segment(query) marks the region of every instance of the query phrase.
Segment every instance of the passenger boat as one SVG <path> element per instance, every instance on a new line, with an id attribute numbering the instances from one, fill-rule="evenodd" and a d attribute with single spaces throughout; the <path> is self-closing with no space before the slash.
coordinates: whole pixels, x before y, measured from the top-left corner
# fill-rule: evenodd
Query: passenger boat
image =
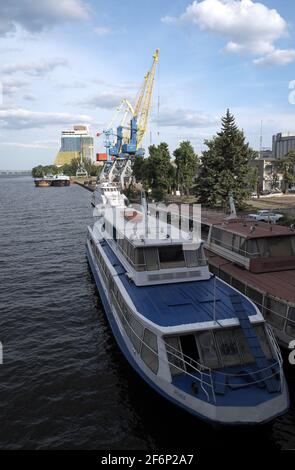
<path id="1" fill-rule="evenodd" d="M 52 177 L 51 184 L 54 187 L 60 187 L 69 186 L 70 184 L 70 177 L 61 173 L 62 174 L 55 175 Z"/>
<path id="2" fill-rule="evenodd" d="M 58 187 L 69 186 L 70 184 L 70 177 L 61 173 L 62 174 L 54 175 L 45 175 L 44 177 L 40 178 L 35 178 L 34 181 L 36 187 L 52 187 L 50 186 Z"/>
<path id="3" fill-rule="evenodd" d="M 271 328 L 267 324 L 256 305 L 237 290 L 210 273 L 201 241 L 150 215 L 143 204 L 144 209 L 135 220 L 126 214 L 126 206 L 122 200 L 112 205 L 108 203 L 108 192 L 104 190 L 104 202 L 97 210 L 98 219 L 92 228 L 88 227 L 86 253 L 106 314 L 114 335 L 124 355 L 138 374 L 162 396 L 189 412 L 203 419 L 222 424 L 243 424 L 264 423 L 283 413 L 289 406 L 288 391 L 282 368 L 282 358 Z"/>

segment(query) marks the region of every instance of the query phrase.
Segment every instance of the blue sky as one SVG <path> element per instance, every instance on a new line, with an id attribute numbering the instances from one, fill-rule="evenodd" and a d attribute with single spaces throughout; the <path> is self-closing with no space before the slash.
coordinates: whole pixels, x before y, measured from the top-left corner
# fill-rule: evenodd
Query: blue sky
<path id="1" fill-rule="evenodd" d="M 134 99 L 145 74 L 150 66 L 154 49 L 160 48 L 159 66 L 156 77 L 150 126 L 143 145 L 167 141 L 172 152 L 181 140 L 190 139 L 198 153 L 204 148 L 203 140 L 212 136 L 220 127 L 220 118 L 229 106 L 253 148 L 259 149 L 260 124 L 263 120 L 263 146 L 270 146 L 273 133 L 295 131 L 294 113 L 295 107 L 289 100 L 289 83 L 295 79 L 295 17 L 294 0 L 261 0 L 201 0 L 197 1 L 173 0 L 111 0 L 105 1 L 81 0 L 2 0 L 0 8 L 0 78 L 3 90 L 0 108 L 0 169 L 28 169 L 37 164 L 52 163 L 58 150 L 61 131 L 76 123 L 89 123 L 93 133 L 103 130 L 122 98 Z M 103 151 L 103 137 L 96 140 L 96 150 Z M 158 96 L 160 105 L 157 113 Z"/>

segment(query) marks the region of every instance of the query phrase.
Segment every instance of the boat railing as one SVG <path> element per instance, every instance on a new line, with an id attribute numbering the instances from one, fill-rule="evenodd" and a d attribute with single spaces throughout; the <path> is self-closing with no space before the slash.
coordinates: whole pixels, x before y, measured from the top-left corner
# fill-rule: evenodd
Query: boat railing
<path id="1" fill-rule="evenodd" d="M 218 369 L 213 369 L 201 363 L 186 355 L 163 340 L 164 349 L 159 349 L 163 354 L 159 355 L 159 352 L 155 350 L 147 343 L 143 339 L 135 330 L 128 319 L 126 315 L 122 310 L 116 298 L 112 295 L 112 300 L 116 307 L 120 312 L 119 318 L 123 317 L 125 324 L 121 321 L 123 327 L 132 344 L 132 341 L 125 326 L 127 324 L 129 329 L 133 336 L 139 341 L 140 347 L 138 352 L 139 354 L 143 345 L 164 364 L 169 366 L 171 373 L 171 368 L 176 369 L 183 373 L 194 381 L 198 381 L 209 403 L 212 400 L 216 404 L 215 385 L 220 385 L 224 386 L 225 382 L 217 378 L 223 376 L 227 378 L 245 378 L 250 376 L 249 371 L 238 373 L 223 372 Z M 243 383 L 239 383 L 239 388 L 246 387 L 263 383 L 267 380 L 278 376 L 277 366 L 279 367 L 280 383 L 280 387 L 282 387 L 282 359 L 276 346 L 275 353 L 277 358 L 276 362 L 272 362 L 269 366 L 251 371 L 252 377 L 258 377 L 257 379 Z M 233 388 L 238 385 L 227 380 L 225 385 Z M 169 359 L 168 355 L 175 357 L 179 363 Z M 274 338 L 271 336 L 273 342 L 276 344 Z M 129 312 L 133 315 L 132 311 Z"/>
<path id="2" fill-rule="evenodd" d="M 168 343 L 164 342 L 168 353 L 176 358 L 183 366 L 183 368 L 177 367 L 187 373 L 186 366 L 192 367 L 194 371 L 199 373 L 203 370 L 206 370 L 205 375 L 210 376 L 210 383 L 205 382 L 209 387 L 213 381 L 213 374 L 216 373 L 220 376 L 224 376 L 230 378 L 238 378 L 249 377 L 249 371 L 237 373 L 223 372 L 219 369 L 213 369 L 203 364 L 199 363 L 172 346 Z M 278 372 L 276 369 L 278 365 L 280 376 L 280 383 L 282 387 L 282 358 L 272 332 L 271 333 L 271 341 L 274 346 L 275 362 L 272 362 L 269 366 L 251 371 L 251 375 L 260 377 L 256 380 L 248 381 L 243 384 L 239 384 L 239 387 L 246 387 L 264 382 L 267 380 L 277 376 Z M 231 383 L 227 380 L 226 385 L 230 387 L 235 387 L 237 383 Z M 214 378 L 214 384 L 224 385 L 224 382 L 220 382 L 218 379 Z M 191 359 L 197 366 L 197 367 L 192 366 Z M 240 364 L 241 366 L 247 366 L 247 364 Z M 176 367 L 174 363 L 172 363 L 172 367 Z M 184 359 L 184 357 L 188 358 L 189 360 Z"/>

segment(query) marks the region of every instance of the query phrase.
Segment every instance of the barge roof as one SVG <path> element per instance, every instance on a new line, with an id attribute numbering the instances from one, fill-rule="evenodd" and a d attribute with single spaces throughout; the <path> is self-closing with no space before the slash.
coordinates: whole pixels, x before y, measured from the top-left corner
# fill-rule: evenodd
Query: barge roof
<path id="1" fill-rule="evenodd" d="M 289 302 L 295 303 L 295 270 L 279 271 L 264 273 L 252 273 L 236 265 L 225 258 L 215 254 L 206 249 L 204 250 L 205 254 L 210 263 L 219 268 L 221 268 L 229 274 L 233 276 L 240 281 L 258 290 L 263 293 L 270 295 Z"/>

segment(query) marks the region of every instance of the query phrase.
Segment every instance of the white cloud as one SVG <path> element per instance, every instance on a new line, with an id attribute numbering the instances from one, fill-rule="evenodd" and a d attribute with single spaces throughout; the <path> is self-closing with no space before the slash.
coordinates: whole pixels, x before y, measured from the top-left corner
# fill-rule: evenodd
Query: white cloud
<path id="1" fill-rule="evenodd" d="M 219 122 L 218 118 L 208 116 L 198 112 L 192 110 L 179 108 L 177 109 L 163 108 L 160 113 L 159 118 L 153 120 L 158 123 L 159 126 L 168 127 L 198 128 L 205 128 L 215 126 Z"/>
<path id="2" fill-rule="evenodd" d="M 95 34 L 100 37 L 103 37 L 111 34 L 112 32 L 112 30 L 110 28 L 106 27 L 95 27 L 94 30 Z"/>
<path id="3" fill-rule="evenodd" d="M 22 108 L 8 108 L 4 109 L 0 109 L 0 128 L 11 129 L 43 128 L 52 125 L 65 125 L 76 124 L 77 122 L 86 123 L 92 122 L 92 118 L 87 115 L 74 115 L 66 113 L 39 112 L 27 110 Z"/>
<path id="4" fill-rule="evenodd" d="M 287 49 L 285 50 L 281 49 L 277 49 L 263 57 L 254 60 L 255 65 L 287 65 L 293 62 L 295 58 L 295 49 Z"/>
<path id="5" fill-rule="evenodd" d="M 47 60 L 43 59 L 38 62 L 19 62 L 15 63 L 5 64 L 0 67 L 1 72 L 6 75 L 10 75 L 19 72 L 23 72 L 35 76 L 42 76 L 60 66 L 67 66 L 68 64 L 66 60 L 62 58 L 56 58 Z"/>
<path id="6" fill-rule="evenodd" d="M 45 140 L 43 141 L 35 141 L 30 143 L 16 142 L 1 142 L 1 145 L 9 147 L 29 149 L 55 149 L 59 145 L 59 141 L 57 140 L 48 141 L 50 140 Z"/>
<path id="7" fill-rule="evenodd" d="M 80 106 L 82 106 L 88 108 L 96 108 L 111 109 L 115 109 L 120 103 L 122 99 L 122 94 L 112 93 L 106 92 L 102 92 L 94 96 L 86 98 L 76 103 Z M 128 96 L 123 96 L 128 99 L 130 97 Z"/>
<path id="8" fill-rule="evenodd" d="M 17 25 L 30 32 L 38 32 L 58 24 L 70 21 L 74 21 L 85 20 L 89 18 L 90 10 L 88 4 L 81 0 L 10 0 L 1 2 L 0 35 L 4 35 L 10 32 L 14 32 Z"/>
<path id="9" fill-rule="evenodd" d="M 3 80 L 2 79 L 3 93 L 5 95 L 10 96 L 14 94 L 22 88 L 28 85 L 30 83 L 25 80 L 13 78 L 8 77 Z"/>
<path id="10" fill-rule="evenodd" d="M 275 49 L 274 42 L 287 35 L 288 31 L 287 23 L 277 10 L 269 8 L 262 3 L 249 0 L 203 0 L 201 1 L 194 1 L 187 7 L 185 12 L 179 18 L 175 18 L 167 16 L 161 19 L 167 24 L 184 23 L 192 23 L 198 26 L 202 30 L 209 31 L 220 35 L 228 40 L 225 49 L 230 52 L 246 52 L 256 55 L 270 55 L 280 51 Z M 281 65 L 280 60 L 272 62 L 277 65 Z M 262 64 L 266 57 L 261 57 Z M 284 52 L 291 52 L 291 49 Z"/>

